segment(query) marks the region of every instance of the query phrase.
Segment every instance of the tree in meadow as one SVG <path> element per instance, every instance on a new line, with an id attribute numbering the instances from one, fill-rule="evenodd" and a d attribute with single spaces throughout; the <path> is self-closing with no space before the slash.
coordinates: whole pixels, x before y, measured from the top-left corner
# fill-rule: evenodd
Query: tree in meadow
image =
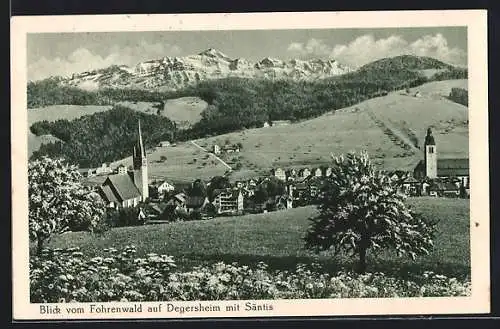
<path id="1" fill-rule="evenodd" d="M 52 235 L 69 231 L 88 230 L 92 231 L 102 219 L 105 212 L 105 206 L 100 197 L 89 187 L 85 186 L 80 182 L 81 176 L 76 167 L 68 164 L 62 159 L 53 159 L 44 156 L 36 160 L 29 162 L 28 171 L 29 223 L 30 239 L 37 243 L 37 252 L 41 252 L 45 242 L 49 240 Z"/>
<path id="2" fill-rule="evenodd" d="M 410 210 L 404 202 L 406 197 L 400 191 L 401 181 L 394 182 L 383 172 L 375 170 L 366 151 L 359 154 L 351 152 L 345 156 L 333 157 L 332 175 L 327 179 L 319 197 L 318 215 L 311 218 L 311 223 L 305 237 L 306 247 L 318 251 L 333 249 L 335 254 L 341 251 L 347 251 L 359 257 L 358 271 L 362 273 L 366 271 L 368 250 L 375 253 L 383 249 L 391 248 L 396 250 L 399 256 L 406 254 L 414 260 L 417 255 L 427 255 L 433 246 L 433 239 L 435 232 L 435 223 Z"/>

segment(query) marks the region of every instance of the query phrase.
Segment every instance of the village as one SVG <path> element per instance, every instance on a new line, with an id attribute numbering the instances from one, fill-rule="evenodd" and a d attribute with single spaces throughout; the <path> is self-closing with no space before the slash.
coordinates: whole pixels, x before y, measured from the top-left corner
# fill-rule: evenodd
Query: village
<path id="1" fill-rule="evenodd" d="M 133 166 L 128 168 L 122 164 L 115 168 L 105 164 L 98 168 L 81 170 L 82 176 L 106 175 L 106 181 L 96 188 L 108 207 L 118 209 L 138 207 L 137 218 L 140 223 L 160 223 L 181 220 L 210 219 L 219 216 L 231 216 L 276 211 L 316 204 L 321 198 L 321 192 L 326 180 L 331 177 L 333 168 L 328 166 L 297 168 L 273 168 L 266 176 L 231 182 L 226 176 L 213 177 L 208 183 L 198 179 L 190 184 L 176 184 L 163 179 L 151 180 L 148 176 L 148 165 L 139 122 L 138 139 L 133 151 Z M 444 159 L 438 158 L 436 142 L 429 127 L 425 140 L 424 149 L 424 159 L 418 162 L 412 172 L 397 170 L 386 173 L 392 181 L 401 183 L 400 192 L 412 197 L 426 196 L 456 198 L 469 198 L 469 159 Z M 222 146 L 213 145 L 211 153 L 217 156 L 222 153 L 240 152 L 241 145 L 234 144 Z M 161 142 L 164 148 L 172 145 L 167 142 Z"/>

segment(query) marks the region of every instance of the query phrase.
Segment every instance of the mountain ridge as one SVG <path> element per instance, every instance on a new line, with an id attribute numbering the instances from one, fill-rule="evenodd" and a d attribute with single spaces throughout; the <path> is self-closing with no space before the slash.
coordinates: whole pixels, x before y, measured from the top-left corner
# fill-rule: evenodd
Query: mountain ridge
<path id="1" fill-rule="evenodd" d="M 60 84 L 88 90 L 93 90 L 103 88 L 136 89 L 176 90 L 196 84 L 201 81 L 232 77 L 284 80 L 312 80 L 336 76 L 355 71 L 333 59 L 316 59 L 306 60 L 294 59 L 284 60 L 270 57 L 266 57 L 258 61 L 253 61 L 243 58 L 233 58 L 214 48 L 209 48 L 196 54 L 179 57 L 166 56 L 162 58 L 140 62 L 133 66 L 121 65 L 114 65 L 104 68 L 72 74 L 73 75 L 58 78 Z"/>
<path id="2" fill-rule="evenodd" d="M 140 62 L 133 66 L 121 65 L 112 65 L 108 67 L 74 74 L 64 77 L 51 77 L 43 80 L 52 79 L 62 86 L 71 87 L 92 91 L 102 89 L 130 89 L 164 91 L 175 91 L 198 84 L 200 82 L 234 77 L 238 78 L 261 79 L 278 81 L 282 80 L 293 81 L 312 81 L 343 76 L 356 73 L 367 73 L 380 71 L 391 72 L 397 75 L 403 71 L 410 72 L 432 74 L 447 74 L 461 70 L 466 70 L 430 57 L 410 55 L 402 55 L 375 60 L 356 69 L 346 66 L 333 59 L 324 59 L 316 58 L 305 60 L 295 58 L 284 60 L 268 56 L 258 61 L 253 61 L 243 58 L 233 58 L 214 48 L 209 48 L 196 54 L 182 57 L 166 57 Z"/>

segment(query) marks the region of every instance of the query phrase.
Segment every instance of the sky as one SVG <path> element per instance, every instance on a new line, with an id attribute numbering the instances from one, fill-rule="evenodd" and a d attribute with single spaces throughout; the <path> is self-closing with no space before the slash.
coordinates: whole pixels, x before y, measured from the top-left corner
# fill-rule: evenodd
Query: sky
<path id="1" fill-rule="evenodd" d="M 268 57 L 283 59 L 299 58 L 304 59 L 318 58 L 325 59 L 336 59 L 341 63 L 355 68 L 378 59 L 405 54 L 433 57 L 448 63 L 461 66 L 467 66 L 467 27 L 413 28 L 359 29 L 278 30 L 228 31 L 188 31 L 57 33 L 29 34 L 27 41 L 28 80 L 36 80 L 56 75 L 66 75 L 116 65 L 125 65 L 132 66 L 142 61 L 170 56 L 185 56 L 199 53 L 208 48 L 214 48 L 233 58 L 244 58 L 255 61 Z"/>

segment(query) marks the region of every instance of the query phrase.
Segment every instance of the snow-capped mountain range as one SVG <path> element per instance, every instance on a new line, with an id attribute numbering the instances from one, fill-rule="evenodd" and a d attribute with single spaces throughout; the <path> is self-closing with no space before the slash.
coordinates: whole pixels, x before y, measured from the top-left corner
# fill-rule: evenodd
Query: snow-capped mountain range
<path id="1" fill-rule="evenodd" d="M 305 60 L 293 59 L 286 61 L 267 57 L 257 62 L 252 62 L 242 58 L 233 59 L 212 47 L 198 54 L 182 57 L 165 57 L 160 59 L 145 61 L 131 67 L 123 65 L 110 67 L 92 71 L 74 74 L 61 80 L 61 84 L 87 89 L 110 88 L 123 88 L 169 90 L 175 90 L 204 80 L 217 79 L 228 77 L 237 77 L 271 79 L 314 80 L 344 74 L 354 70 L 333 60 L 325 60 L 319 59 Z"/>

